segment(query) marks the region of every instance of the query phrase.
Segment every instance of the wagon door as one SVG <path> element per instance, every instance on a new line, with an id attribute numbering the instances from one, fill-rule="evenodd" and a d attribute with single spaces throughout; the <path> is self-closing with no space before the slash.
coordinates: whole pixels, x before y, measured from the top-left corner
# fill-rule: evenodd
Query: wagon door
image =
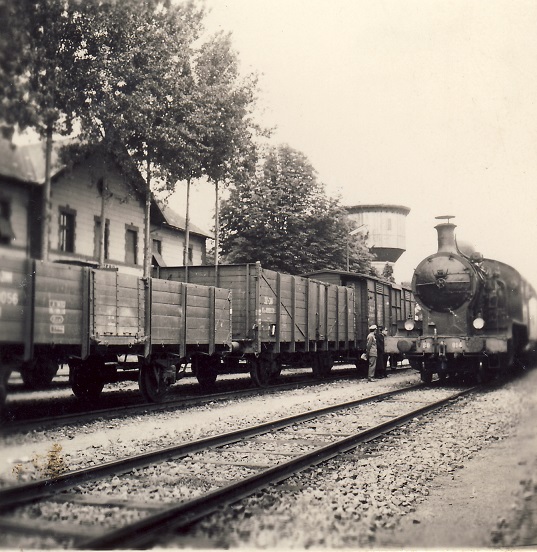
<path id="1" fill-rule="evenodd" d="M 92 272 L 90 324 L 90 334 L 95 345 L 104 345 L 108 347 L 119 347 L 118 351 L 125 352 L 127 346 L 133 353 L 132 346 L 145 343 L 145 284 L 143 279 L 133 275 L 124 274 L 114 271 L 97 270 Z"/>

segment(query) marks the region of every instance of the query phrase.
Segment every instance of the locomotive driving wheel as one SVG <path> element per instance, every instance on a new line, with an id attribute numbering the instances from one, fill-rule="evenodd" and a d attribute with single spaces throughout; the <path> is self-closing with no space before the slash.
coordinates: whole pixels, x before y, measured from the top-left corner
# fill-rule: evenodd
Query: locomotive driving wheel
<path id="1" fill-rule="evenodd" d="M 424 367 L 421 372 L 421 379 L 424 383 L 428 385 L 432 383 L 433 373 L 432 369 L 426 368 Z"/>
<path id="2" fill-rule="evenodd" d="M 76 365 L 70 368 L 70 382 L 73 393 L 80 399 L 91 401 L 96 400 L 99 396 L 104 386 L 104 381 L 102 374 L 104 371 L 104 359 L 99 355 L 90 355 L 87 359 Z"/>
<path id="3" fill-rule="evenodd" d="M 139 371 L 138 381 L 140 390 L 143 396 L 147 401 L 157 403 L 163 402 L 168 395 L 170 384 L 166 381 L 165 376 L 166 373 L 164 367 L 155 361 L 144 362 Z"/>

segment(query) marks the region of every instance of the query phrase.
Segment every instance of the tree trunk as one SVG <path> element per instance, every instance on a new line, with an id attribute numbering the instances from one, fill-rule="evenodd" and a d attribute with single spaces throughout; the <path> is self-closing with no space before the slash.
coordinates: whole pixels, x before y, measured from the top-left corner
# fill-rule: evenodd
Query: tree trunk
<path id="1" fill-rule="evenodd" d="M 185 241 L 183 259 L 183 263 L 185 267 L 185 281 L 188 281 L 189 250 L 190 232 L 190 222 L 189 218 L 190 204 L 190 192 L 191 180 L 189 177 L 187 180 L 187 191 L 186 204 L 185 227 Z"/>
<path id="2" fill-rule="evenodd" d="M 100 227 L 99 246 L 99 267 L 103 267 L 105 260 L 105 248 L 106 226 L 106 197 L 107 193 L 106 176 L 103 176 L 102 180 L 101 201 Z"/>
<path id="3" fill-rule="evenodd" d="M 48 125 L 46 133 L 45 166 L 45 180 L 42 199 L 41 242 L 40 255 L 42 260 L 48 261 L 49 245 L 50 223 L 51 217 L 50 208 L 51 186 L 51 164 L 53 140 L 52 133 L 52 126 Z"/>
<path id="4" fill-rule="evenodd" d="M 151 266 L 152 248 L 150 228 L 150 219 L 151 197 L 151 187 L 150 189 L 151 171 L 149 158 L 147 161 L 146 180 L 147 185 L 145 203 L 144 237 L 144 265 L 143 274 L 144 278 L 150 277 Z"/>
<path id="5" fill-rule="evenodd" d="M 219 218 L 219 184 L 218 179 L 215 183 L 215 231 L 214 229 L 215 237 L 214 255 L 215 275 L 215 286 L 219 285 L 218 284 L 218 275 L 219 253 L 219 233 L 220 229 Z"/>

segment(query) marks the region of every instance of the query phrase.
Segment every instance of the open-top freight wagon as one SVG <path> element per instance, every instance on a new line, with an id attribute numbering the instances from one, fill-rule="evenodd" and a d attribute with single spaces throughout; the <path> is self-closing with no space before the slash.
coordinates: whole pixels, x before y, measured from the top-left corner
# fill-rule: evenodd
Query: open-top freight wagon
<path id="1" fill-rule="evenodd" d="M 257 385 L 265 386 L 281 372 L 283 366 L 311 365 L 314 375 L 321 377 L 329 373 L 335 360 L 348 359 L 354 362 L 356 358 L 355 298 L 353 289 L 347 286 L 335 285 L 308 278 L 286 274 L 263 268 L 260 263 L 234 265 L 174 267 L 160 268 L 160 277 L 170 281 L 187 282 L 210 286 L 214 285 L 232 290 L 232 323 L 233 339 L 232 352 L 225 357 L 224 369 L 239 369 L 239 365 L 244 365 Z"/>
<path id="2" fill-rule="evenodd" d="M 8 377 L 12 370 L 19 370 L 25 383 L 34 389 L 50 383 L 62 363 L 69 363 L 71 384 L 74 394 L 81 398 L 94 399 L 99 395 L 105 384 L 123 379 L 138 379 L 141 391 L 148 400 L 159 400 L 189 362 L 198 365 L 198 378 L 202 384 L 210 379 L 212 363 L 231 347 L 231 295 L 228 289 L 142 278 L 113 271 L 26 259 L 2 257 L 0 273 L 0 360 L 2 405 L 5 401 Z"/>

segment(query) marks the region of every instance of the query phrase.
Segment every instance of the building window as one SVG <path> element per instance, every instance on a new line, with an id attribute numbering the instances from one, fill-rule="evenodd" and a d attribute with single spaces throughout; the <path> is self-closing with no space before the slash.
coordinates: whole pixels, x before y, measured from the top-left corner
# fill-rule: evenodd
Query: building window
<path id="1" fill-rule="evenodd" d="M 15 236 L 11 224 L 11 204 L 9 200 L 1 198 L 0 201 L 0 244 L 9 245 Z"/>
<path id="2" fill-rule="evenodd" d="M 76 211 L 65 207 L 60 207 L 59 224 L 59 249 L 63 252 L 73 253 L 75 250 L 75 229 Z"/>
<path id="3" fill-rule="evenodd" d="M 135 227 L 127 226 L 126 231 L 126 245 L 125 243 L 126 251 L 125 260 L 126 264 L 133 265 L 138 264 L 138 229 Z"/>
<path id="4" fill-rule="evenodd" d="M 193 260 L 193 249 L 194 248 L 190 247 L 188 249 L 188 258 L 189 264 L 192 264 Z"/>
<path id="5" fill-rule="evenodd" d="M 101 234 L 101 224 L 100 217 L 95 217 L 94 230 L 94 256 L 98 261 L 100 258 Z M 104 242 L 104 260 L 109 259 L 109 249 L 110 227 L 110 220 L 106 219 L 105 225 Z"/>
<path id="6" fill-rule="evenodd" d="M 159 239 L 153 239 L 152 246 L 152 251 L 157 253 L 161 255 L 162 253 L 162 241 Z"/>

